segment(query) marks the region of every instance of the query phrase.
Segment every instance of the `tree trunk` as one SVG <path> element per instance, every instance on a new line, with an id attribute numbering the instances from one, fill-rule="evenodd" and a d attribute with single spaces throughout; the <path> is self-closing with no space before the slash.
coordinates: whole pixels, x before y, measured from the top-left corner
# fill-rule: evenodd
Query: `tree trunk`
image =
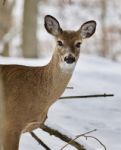
<path id="1" fill-rule="evenodd" d="M 7 33 L 9 33 L 10 30 L 12 26 L 12 11 L 15 4 L 15 0 L 10 1 L 4 2 L 4 4 L 3 6 L 0 2 L 0 40 L 3 45 L 3 49 L 1 55 L 4 56 L 9 56 L 9 44 L 10 40 L 9 42 L 10 39 L 6 39 L 6 41 L 4 38 Z"/>
<path id="2" fill-rule="evenodd" d="M 37 9 L 38 5 L 38 1 L 40 0 L 25 0 L 24 3 L 24 7 L 23 22 L 22 40 L 23 40 L 22 46 L 23 54 L 24 57 L 32 58 L 36 58 L 38 57 L 37 42 L 37 34 L 36 36 L 37 28 L 37 17 L 38 11 Z"/>
<path id="3" fill-rule="evenodd" d="M 4 112 L 4 95 L 3 91 L 4 93 L 3 87 L 1 73 L 0 76 L 0 150 L 2 150 L 3 146 L 2 148 L 3 136 L 3 126 Z"/>
<path id="4" fill-rule="evenodd" d="M 108 47 L 107 38 L 106 25 L 106 6 L 107 4 L 105 0 L 101 0 L 101 8 L 102 12 L 101 19 L 102 33 L 102 35 L 101 39 L 102 37 L 101 42 L 101 51 L 100 53 L 103 57 L 107 57 L 106 56 L 108 52 Z"/>

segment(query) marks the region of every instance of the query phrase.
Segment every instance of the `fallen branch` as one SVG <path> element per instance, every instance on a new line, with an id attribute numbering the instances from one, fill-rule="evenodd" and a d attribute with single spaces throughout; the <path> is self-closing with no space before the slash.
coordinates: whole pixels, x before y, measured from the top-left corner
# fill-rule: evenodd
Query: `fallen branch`
<path id="1" fill-rule="evenodd" d="M 86 138 L 87 139 L 88 137 L 93 138 L 99 142 L 104 148 L 106 150 L 106 148 L 104 144 L 102 144 L 102 142 L 95 137 L 91 136 L 88 136 L 86 135 L 92 132 L 96 131 L 96 129 L 90 131 L 77 136 L 73 139 L 70 138 L 64 134 L 63 134 L 58 131 L 47 126 L 43 124 L 40 128 L 41 129 L 46 132 L 50 134 L 50 135 L 54 135 L 54 136 L 59 138 L 64 141 L 68 143 L 59 150 L 62 150 L 70 144 L 72 146 L 78 149 L 79 150 L 85 150 L 85 148 L 80 144 L 76 141 L 75 140 L 82 136 Z M 81 98 L 87 98 L 100 97 L 104 97 L 115 96 L 112 94 L 107 94 L 103 93 L 105 94 L 90 95 L 76 96 L 71 96 L 61 97 L 58 99 L 66 99 Z M 47 150 L 52 150 L 37 136 L 34 132 L 30 132 L 31 136 L 40 144 Z M 73 89 L 73 87 L 70 88 Z"/>
<path id="2" fill-rule="evenodd" d="M 31 136 L 40 144 L 43 146 L 41 147 L 43 147 L 47 150 L 52 150 L 39 138 L 38 137 L 34 132 L 30 132 Z"/>
<path id="3" fill-rule="evenodd" d="M 94 139 L 100 143 L 100 146 L 101 144 L 104 149 L 105 150 L 106 150 L 106 148 L 104 144 L 97 138 L 93 136 L 89 136 L 85 135 L 83 136 L 87 139 L 88 138 L 93 138 Z"/>
<path id="4" fill-rule="evenodd" d="M 59 138 L 64 141 L 68 143 L 72 146 L 78 149 L 79 150 L 85 150 L 85 149 L 82 145 L 75 141 L 72 141 L 73 140 L 64 134 L 60 133 L 60 132 L 45 125 L 44 125 L 40 128 L 44 131 L 47 132 L 51 135 L 55 135 L 54 136 Z M 70 142 L 71 140 L 71 143 L 68 142 Z"/>
<path id="5" fill-rule="evenodd" d="M 73 139 L 70 138 L 56 130 L 44 125 L 42 125 L 41 129 L 46 132 L 50 134 L 50 135 L 54 135 L 54 136 L 59 138 L 64 141 L 68 143 L 67 144 L 63 146 L 60 150 L 64 150 L 68 145 L 72 145 L 73 146 L 79 150 L 86 150 L 84 147 L 77 142 L 74 140 L 76 140 L 81 137 L 85 137 L 86 139 L 88 138 L 92 138 L 99 142 L 102 147 L 103 145 L 104 150 L 106 150 L 106 148 L 104 144 L 97 138 L 93 136 L 88 136 L 87 134 L 97 131 L 96 129 L 86 132 L 82 134 L 78 135 Z M 34 132 L 30 132 L 31 136 L 40 144 L 47 150 L 52 150 L 37 136 Z"/>
<path id="6" fill-rule="evenodd" d="M 81 137 L 86 135 L 87 134 L 97 131 L 96 129 L 89 131 L 82 134 L 78 135 L 73 139 L 69 141 L 66 145 L 65 145 L 59 150 L 62 150 L 66 147 L 77 139 Z"/>
<path id="7" fill-rule="evenodd" d="M 60 99 L 68 99 L 81 98 L 89 98 L 102 97 L 111 97 L 115 95 L 113 94 L 107 94 L 103 93 L 105 94 L 100 94 L 90 95 L 76 96 L 66 96 L 58 98 Z"/>
<path id="8" fill-rule="evenodd" d="M 43 125 L 39 128 L 46 132 L 50 134 L 51 135 L 53 135 L 58 138 L 68 143 L 72 146 L 78 149 L 79 150 L 86 150 L 82 145 L 77 142 L 72 140 L 72 139 L 65 135 L 56 130 L 49 127 L 45 125 Z M 31 136 L 40 144 L 47 150 L 51 150 L 50 149 L 37 135 L 33 132 L 30 132 Z M 71 143 L 68 142 L 72 141 L 71 142 Z"/>

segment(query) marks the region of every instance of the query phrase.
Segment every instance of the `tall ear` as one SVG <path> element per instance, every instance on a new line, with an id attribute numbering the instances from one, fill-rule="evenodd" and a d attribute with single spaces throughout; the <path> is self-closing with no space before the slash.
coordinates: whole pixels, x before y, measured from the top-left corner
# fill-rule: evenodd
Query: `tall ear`
<path id="1" fill-rule="evenodd" d="M 57 35 L 62 32 L 62 30 L 60 26 L 58 20 L 57 22 L 56 18 L 52 17 L 54 16 L 46 15 L 44 20 L 44 24 L 47 31 L 51 34 L 55 36 L 59 36 Z"/>
<path id="2" fill-rule="evenodd" d="M 80 29 L 82 39 L 83 38 L 84 40 L 84 38 L 88 38 L 92 36 L 95 32 L 96 28 L 96 21 L 92 20 L 87 22 L 86 22 L 82 25 Z"/>

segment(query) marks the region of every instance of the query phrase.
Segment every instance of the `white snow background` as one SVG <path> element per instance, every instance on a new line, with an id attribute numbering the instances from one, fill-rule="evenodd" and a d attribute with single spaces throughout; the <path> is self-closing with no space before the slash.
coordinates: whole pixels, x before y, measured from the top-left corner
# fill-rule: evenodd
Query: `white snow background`
<path id="1" fill-rule="evenodd" d="M 95 56 L 87 55 L 82 54 L 80 57 L 74 73 L 69 85 L 74 87 L 74 89 L 67 89 L 63 95 L 82 95 L 95 94 L 112 93 L 116 96 L 113 97 L 101 98 L 75 99 L 67 100 L 59 100 L 54 104 L 50 108 L 48 114 L 48 118 L 46 122 L 47 125 L 62 132 L 62 133 L 66 134 L 70 137 L 74 138 L 76 135 L 81 134 L 94 129 L 99 130 L 90 134 L 98 138 L 102 141 L 102 143 L 106 146 L 107 150 L 121 150 L 121 63 L 115 63 L 110 60 L 106 60 L 106 59 Z M 39 129 L 33 131 L 53 150 L 59 150 L 65 143 L 58 139 L 53 136 L 50 136 L 46 133 Z M 20 150 L 44 150 L 30 135 L 29 133 L 26 133 L 21 136 L 20 146 Z M 103 148 L 99 145 L 97 141 L 91 139 L 85 140 L 83 137 L 77 140 L 86 146 L 88 150 L 103 150 Z M 73 150 L 76 148 L 69 146 L 64 150 Z M 33 65 L 32 61 L 31 62 Z"/>

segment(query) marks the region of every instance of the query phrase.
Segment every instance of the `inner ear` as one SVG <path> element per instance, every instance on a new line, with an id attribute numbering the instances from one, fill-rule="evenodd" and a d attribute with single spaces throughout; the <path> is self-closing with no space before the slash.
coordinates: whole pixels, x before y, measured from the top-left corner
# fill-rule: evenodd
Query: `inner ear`
<path id="1" fill-rule="evenodd" d="M 45 27 L 48 32 L 53 35 L 56 36 L 61 32 L 62 32 L 62 30 L 59 23 L 56 18 L 52 17 L 54 16 L 46 15 L 45 18 Z"/>
<path id="2" fill-rule="evenodd" d="M 88 38 L 92 36 L 95 32 L 96 28 L 96 22 L 93 20 L 86 22 L 82 25 L 80 30 L 81 34 L 81 37 L 84 38 Z"/>

